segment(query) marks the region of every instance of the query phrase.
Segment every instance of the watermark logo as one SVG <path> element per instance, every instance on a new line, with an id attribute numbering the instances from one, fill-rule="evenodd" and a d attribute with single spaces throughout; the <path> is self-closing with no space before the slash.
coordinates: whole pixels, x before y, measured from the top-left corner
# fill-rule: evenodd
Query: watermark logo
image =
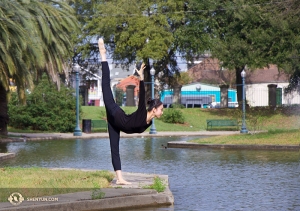
<path id="1" fill-rule="evenodd" d="M 15 192 L 16 193 L 13 193 L 9 196 L 8 201 L 13 205 L 17 205 L 21 204 L 24 200 L 23 196 L 19 193 Z"/>
<path id="2" fill-rule="evenodd" d="M 23 201 L 32 202 L 57 202 L 60 200 L 56 197 L 28 197 L 25 199 L 20 193 L 16 192 L 14 192 L 8 197 L 8 201 L 13 205 L 18 205 L 22 203 Z"/>

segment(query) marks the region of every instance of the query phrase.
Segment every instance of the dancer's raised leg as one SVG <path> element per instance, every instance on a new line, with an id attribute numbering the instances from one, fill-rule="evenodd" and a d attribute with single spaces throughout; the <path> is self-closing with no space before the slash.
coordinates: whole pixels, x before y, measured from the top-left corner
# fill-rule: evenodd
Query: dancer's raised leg
<path id="1" fill-rule="evenodd" d="M 123 179 L 122 174 L 121 167 L 121 163 L 119 153 L 119 148 L 120 130 L 114 127 L 110 124 L 110 118 L 114 118 L 113 112 L 118 108 L 118 105 L 115 103 L 110 86 L 110 74 L 108 65 L 106 59 L 106 50 L 104 44 L 103 39 L 100 38 L 98 42 L 99 51 L 101 56 L 102 62 L 102 87 L 104 103 L 105 104 L 108 122 L 108 127 L 110 142 L 112 161 L 113 166 L 116 173 L 116 177 L 117 179 L 116 184 L 121 185 L 125 185 L 132 184 Z"/>
<path id="2" fill-rule="evenodd" d="M 106 60 L 106 50 L 104 44 L 103 39 L 100 38 L 98 42 L 99 50 L 101 56 L 102 62 L 101 61 L 102 67 L 102 86 L 103 98 L 106 109 L 108 114 L 112 114 L 113 111 L 118 107 L 115 103 L 114 99 L 110 85 L 110 72 L 108 64 Z"/>

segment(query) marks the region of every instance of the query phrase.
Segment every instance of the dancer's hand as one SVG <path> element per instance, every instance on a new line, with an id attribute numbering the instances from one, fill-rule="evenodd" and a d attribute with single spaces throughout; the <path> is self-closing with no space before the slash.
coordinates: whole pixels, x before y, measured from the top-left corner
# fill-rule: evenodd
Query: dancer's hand
<path id="1" fill-rule="evenodd" d="M 141 70 L 137 70 L 137 68 L 135 68 L 136 72 L 139 74 L 141 82 L 142 81 L 144 80 L 144 70 L 146 67 L 146 66 L 143 62 L 140 69 Z"/>
<path id="2" fill-rule="evenodd" d="M 101 57 L 102 61 L 106 61 L 106 51 L 103 39 L 101 38 L 99 38 L 98 43 L 99 50 Z"/>

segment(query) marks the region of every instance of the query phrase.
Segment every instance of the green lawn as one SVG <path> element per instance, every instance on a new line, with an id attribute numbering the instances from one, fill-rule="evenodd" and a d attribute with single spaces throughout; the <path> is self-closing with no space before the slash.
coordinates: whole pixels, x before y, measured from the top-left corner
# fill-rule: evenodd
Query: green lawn
<path id="1" fill-rule="evenodd" d="M 299 144 L 300 136 L 299 127 L 300 129 L 300 107 L 294 106 L 289 107 L 285 107 L 273 109 L 271 108 L 248 108 L 246 112 L 246 126 L 250 133 L 251 134 L 245 134 L 229 136 L 212 137 L 195 141 L 199 143 L 216 144 L 273 144 L 292 145 Z M 240 109 L 212 109 L 190 108 L 182 108 L 180 110 L 184 116 L 185 122 L 184 124 L 174 124 L 162 122 L 160 119 L 155 119 L 155 124 L 157 131 L 206 131 L 206 119 L 236 119 L 241 122 L 242 113 Z M 83 119 L 106 119 L 105 107 L 85 106 L 81 106 L 81 116 L 80 124 Z M 137 107 L 121 107 L 127 113 L 131 113 L 135 111 Z M 15 130 L 12 128 L 7 128 L 11 132 L 42 132 L 40 131 L 25 131 Z M 256 131 L 270 131 L 266 133 L 257 134 Z M 165 108 L 164 111 L 169 110 Z M 151 129 L 149 127 L 147 131 Z"/>
<path id="2" fill-rule="evenodd" d="M 247 110 L 246 115 L 246 121 L 247 129 L 252 131 L 265 130 L 290 129 L 296 129 L 300 128 L 300 113 L 297 109 L 293 108 L 279 109 L 260 108 L 258 109 L 253 109 Z M 212 109 L 190 108 L 184 108 L 180 109 L 185 119 L 185 124 L 175 124 L 165 123 L 158 119 L 155 119 L 155 126 L 158 131 L 202 131 L 206 130 L 206 119 L 238 119 L 241 123 L 242 112 L 238 109 Z M 84 106 L 82 108 L 82 119 L 106 119 L 105 109 L 104 107 Z M 134 107 L 123 107 L 123 110 L 127 113 L 132 113 L 137 109 Z"/>
<path id="3" fill-rule="evenodd" d="M 192 142 L 202 144 L 224 144 L 247 145 L 299 145 L 300 143 L 300 129 L 294 129 L 292 130 L 271 130 L 267 132 L 258 133 L 252 134 L 251 133 L 247 134 L 230 135 L 222 136 L 218 136 L 210 137 L 202 139 L 197 139 L 190 141 Z"/>

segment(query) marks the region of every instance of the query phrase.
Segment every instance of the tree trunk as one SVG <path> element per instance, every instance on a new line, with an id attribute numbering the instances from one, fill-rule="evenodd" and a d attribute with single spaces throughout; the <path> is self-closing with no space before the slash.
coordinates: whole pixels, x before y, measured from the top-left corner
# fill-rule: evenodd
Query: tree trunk
<path id="1" fill-rule="evenodd" d="M 7 135 L 7 127 L 9 119 L 8 114 L 7 97 L 7 93 L 5 89 L 2 84 L 1 82 L 0 85 L 0 135 Z"/>
<path id="2" fill-rule="evenodd" d="M 173 104 L 181 104 L 181 90 L 182 86 L 180 85 L 176 85 L 178 86 L 174 86 L 173 91 Z"/>

